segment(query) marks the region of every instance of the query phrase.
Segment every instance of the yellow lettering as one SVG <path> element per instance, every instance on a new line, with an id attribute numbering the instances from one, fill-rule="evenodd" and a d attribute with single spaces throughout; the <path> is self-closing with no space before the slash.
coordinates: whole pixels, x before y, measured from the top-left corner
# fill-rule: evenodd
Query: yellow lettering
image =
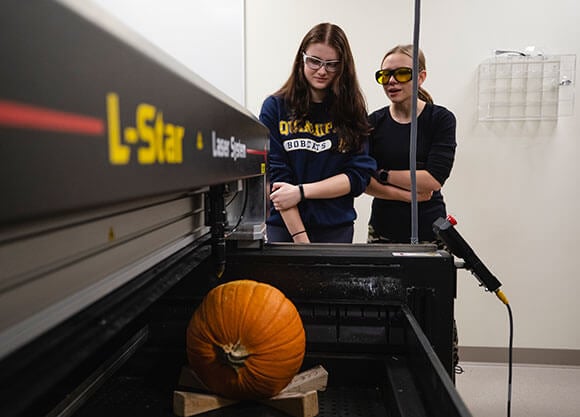
<path id="1" fill-rule="evenodd" d="M 180 126 L 176 126 L 168 123 L 165 127 L 165 155 L 168 163 L 182 163 L 182 141 L 184 133 L 184 128 Z"/>
<path id="2" fill-rule="evenodd" d="M 203 140 L 203 136 L 201 131 L 199 131 L 197 132 L 196 141 L 196 146 L 198 150 L 202 150 L 204 147 Z"/>
<path id="3" fill-rule="evenodd" d="M 297 121 L 293 121 L 290 126 L 291 133 L 294 133 L 298 131 L 298 123 Z"/>
<path id="4" fill-rule="evenodd" d="M 117 94 L 113 93 L 108 93 L 106 97 L 107 118 L 109 153 L 109 162 L 114 165 L 123 165 L 128 163 L 130 158 L 130 148 L 122 143 L 121 138 L 121 129 L 119 105 L 119 98 Z"/>
<path id="5" fill-rule="evenodd" d="M 317 123 L 315 126 L 315 135 L 319 137 L 324 136 L 323 124 Z"/>
<path id="6" fill-rule="evenodd" d="M 185 134 L 185 127 L 164 122 L 163 112 L 159 110 L 153 105 L 145 103 L 140 103 L 135 110 L 135 121 L 136 127 L 127 126 L 122 130 L 120 115 L 119 96 L 115 93 L 107 93 L 106 98 L 106 104 L 109 152 L 109 163 L 116 165 L 125 165 L 129 163 L 131 155 L 131 145 L 138 145 L 137 160 L 139 164 L 148 165 L 156 163 L 183 163 L 183 141 Z M 202 150 L 204 146 L 202 133 L 198 130 L 196 142 L 197 149 Z"/>
<path id="7" fill-rule="evenodd" d="M 160 164 L 165 162 L 164 137 L 164 129 L 163 116 L 162 112 L 158 112 L 155 122 L 155 144 L 157 160 Z"/>
<path id="8" fill-rule="evenodd" d="M 329 134 L 333 130 L 333 126 L 332 122 L 329 122 L 325 124 L 325 134 Z"/>
<path id="9" fill-rule="evenodd" d="M 279 131 L 281 135 L 286 135 L 299 132 L 300 133 L 309 133 L 318 137 L 321 137 L 328 134 L 333 131 L 333 127 L 332 122 L 322 123 L 313 123 L 307 120 L 302 126 L 299 126 L 297 121 L 279 121 Z"/>
<path id="10" fill-rule="evenodd" d="M 155 139 L 155 132 L 153 128 L 147 124 L 148 121 L 152 121 L 155 117 L 156 109 L 154 106 L 143 103 L 138 105 L 136 112 L 136 117 L 137 131 L 138 129 L 140 139 L 147 145 L 138 149 L 138 160 L 140 164 L 150 164 L 154 163 L 156 158 Z"/>
<path id="11" fill-rule="evenodd" d="M 174 163 L 175 161 L 176 155 L 175 126 L 171 124 L 166 124 L 164 134 L 165 132 L 165 156 L 168 163 Z"/>
<path id="12" fill-rule="evenodd" d="M 173 138 L 174 148 L 174 156 L 173 163 L 183 163 L 183 140 L 185 133 L 185 128 L 181 126 L 176 125 L 174 128 L 174 134 Z"/>
<path id="13" fill-rule="evenodd" d="M 126 142 L 131 144 L 135 144 L 137 143 L 139 138 L 137 130 L 133 127 L 126 127 L 124 130 L 124 138 Z"/>
<path id="14" fill-rule="evenodd" d="M 284 121 L 280 121 L 279 124 L 279 128 L 280 134 L 285 135 L 287 135 L 289 127 L 288 126 L 288 122 Z"/>

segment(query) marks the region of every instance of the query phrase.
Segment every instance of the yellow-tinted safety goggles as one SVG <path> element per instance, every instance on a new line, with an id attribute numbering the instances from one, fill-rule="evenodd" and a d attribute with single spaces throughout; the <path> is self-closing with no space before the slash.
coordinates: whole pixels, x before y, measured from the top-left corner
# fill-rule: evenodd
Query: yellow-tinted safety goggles
<path id="1" fill-rule="evenodd" d="M 406 83 L 412 79 L 412 69 L 407 67 L 401 67 L 394 69 L 390 70 L 384 69 L 380 70 L 375 73 L 375 77 L 378 83 L 382 85 L 386 85 L 389 81 L 392 76 L 395 80 L 400 83 Z"/>

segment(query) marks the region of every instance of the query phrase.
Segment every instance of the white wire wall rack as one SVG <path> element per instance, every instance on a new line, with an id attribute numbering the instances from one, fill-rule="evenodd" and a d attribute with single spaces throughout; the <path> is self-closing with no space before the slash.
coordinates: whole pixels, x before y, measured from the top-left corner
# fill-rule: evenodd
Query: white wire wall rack
<path id="1" fill-rule="evenodd" d="M 490 58 L 480 64 L 478 71 L 478 117 L 480 121 L 509 120 L 555 120 L 560 117 L 574 115 L 574 102 L 576 55 L 546 55 L 534 56 L 506 54 Z"/>

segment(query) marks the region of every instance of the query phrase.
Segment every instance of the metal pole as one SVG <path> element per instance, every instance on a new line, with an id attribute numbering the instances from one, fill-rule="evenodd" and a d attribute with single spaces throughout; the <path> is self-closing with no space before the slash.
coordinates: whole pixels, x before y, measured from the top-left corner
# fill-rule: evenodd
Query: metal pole
<path id="1" fill-rule="evenodd" d="M 417 137 L 417 111 L 418 89 L 418 69 L 420 14 L 420 0 L 415 0 L 414 23 L 413 51 L 412 78 L 412 89 L 411 126 L 410 149 L 410 166 L 411 188 L 411 244 L 418 244 L 418 211 L 417 196 L 416 173 L 416 159 Z"/>

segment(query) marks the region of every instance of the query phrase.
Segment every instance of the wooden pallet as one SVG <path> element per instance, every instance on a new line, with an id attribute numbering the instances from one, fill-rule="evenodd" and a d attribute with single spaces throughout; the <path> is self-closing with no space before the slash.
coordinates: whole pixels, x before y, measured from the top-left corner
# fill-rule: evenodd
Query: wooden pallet
<path id="1" fill-rule="evenodd" d="M 296 375 L 288 385 L 277 396 L 259 401 L 263 404 L 275 408 L 293 417 L 313 417 L 319 414 L 317 391 L 324 391 L 327 385 L 328 373 L 322 366 L 317 366 Z M 210 393 L 191 368 L 183 366 L 179 380 L 179 385 L 202 392 L 174 391 L 173 402 L 173 411 L 177 416 L 188 417 L 235 404 L 239 401 L 226 398 Z"/>

